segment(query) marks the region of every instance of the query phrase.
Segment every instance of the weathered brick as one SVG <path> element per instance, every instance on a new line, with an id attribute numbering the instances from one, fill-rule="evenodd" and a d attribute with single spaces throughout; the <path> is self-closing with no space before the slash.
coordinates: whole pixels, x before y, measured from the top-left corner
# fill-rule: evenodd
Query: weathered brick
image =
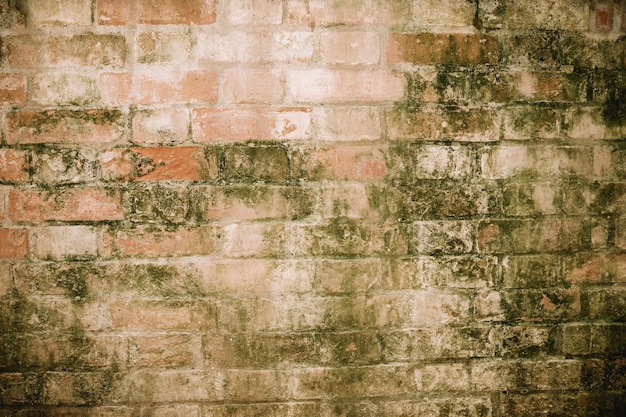
<path id="1" fill-rule="evenodd" d="M 510 182 L 503 187 L 503 212 L 512 216 L 532 216 L 553 215 L 560 212 L 565 211 L 562 197 L 563 193 L 560 187 L 552 183 L 540 182 L 542 183 L 528 182 Z"/>
<path id="2" fill-rule="evenodd" d="M 108 72 L 100 73 L 98 80 L 98 86 L 103 103 L 108 105 L 147 104 L 172 103 L 213 103 L 218 101 L 218 74 L 211 70 L 199 70 L 191 71 L 169 70 L 162 72 L 152 72 L 144 71 L 132 73 L 128 72 Z"/>
<path id="3" fill-rule="evenodd" d="M 29 169 L 28 159 L 29 155 L 26 151 L 7 149 L 0 149 L 0 182 L 15 183 L 25 183 L 29 178 L 28 167 Z"/>
<path id="4" fill-rule="evenodd" d="M 518 140 L 541 139 L 558 139 L 561 135 L 563 131 L 563 122 L 564 116 L 559 108 L 552 108 L 544 105 L 538 106 L 527 106 L 521 106 L 507 107 L 504 112 L 502 133 L 505 139 Z"/>
<path id="5" fill-rule="evenodd" d="M 479 251 L 489 253 L 546 253 L 584 249 L 590 245 L 590 239 L 589 232 L 581 219 L 551 219 L 547 218 L 538 220 L 506 220 L 486 222 L 481 222 L 478 227 L 477 238 L 477 247 Z"/>
<path id="6" fill-rule="evenodd" d="M 121 220 L 125 217 L 122 209 L 120 192 L 113 190 L 90 188 L 76 188 L 57 191 L 56 193 L 34 190 L 10 190 L 9 195 L 9 218 L 17 221 L 38 222 L 44 220 L 75 221 L 92 221 Z"/>
<path id="7" fill-rule="evenodd" d="M 588 10 L 584 2 L 572 4 L 566 0 L 552 0 L 540 3 L 526 2 L 519 2 L 507 0 L 494 0 L 482 3 L 478 7 L 478 16 L 481 26 L 492 29 L 498 28 L 509 29 L 547 29 L 578 30 L 583 31 L 587 29 L 588 23 Z"/>
<path id="8" fill-rule="evenodd" d="M 467 146 L 457 145 L 432 145 L 399 143 L 395 146 L 390 148 L 386 153 L 386 158 L 389 162 L 390 168 L 389 178 L 402 185 L 418 185 L 423 182 L 417 180 L 453 179 L 460 180 L 472 177 L 475 173 L 475 154 L 473 149 Z"/>
<path id="9" fill-rule="evenodd" d="M 0 75 L 0 105 L 25 105 L 27 100 L 27 78 L 22 74 L 5 73 Z"/>
<path id="10" fill-rule="evenodd" d="M 598 107 L 572 107 L 566 114 L 567 128 L 566 132 L 567 136 L 573 139 L 592 140 L 615 139 L 619 139 L 626 134 L 626 125 L 620 113 L 615 114 L 620 105 L 616 103 L 607 105 L 604 109 Z"/>
<path id="11" fill-rule="evenodd" d="M 46 146 L 33 153 L 31 160 L 31 169 L 33 181 L 37 184 L 45 186 L 54 186 L 87 183 L 92 183 L 96 181 L 99 175 L 99 165 L 97 159 L 97 154 L 95 150 L 88 148 L 61 149 L 51 146 Z"/>
<path id="12" fill-rule="evenodd" d="M 507 320 L 526 322 L 538 322 L 571 321 L 581 317 L 582 310 L 581 295 L 581 291 L 577 289 L 558 289 L 554 290 L 550 289 L 545 291 L 537 290 L 513 290 L 506 292 L 502 298 L 504 308 Z"/>
<path id="13" fill-rule="evenodd" d="M 140 335 L 129 338 L 129 362 L 132 367 L 156 369 L 157 368 L 176 368 L 195 367 L 201 363 L 200 348 L 200 341 L 199 337 L 188 334 L 167 334 L 163 335 Z"/>
<path id="14" fill-rule="evenodd" d="M 25 18 L 24 11 L 14 2 L 6 1 L 1 10 L 0 11 L 0 27 L 7 29 L 13 28 L 16 29 L 25 29 Z"/>
<path id="15" fill-rule="evenodd" d="M 384 404 L 384 415 L 394 416 L 401 415 L 439 415 L 447 413 L 454 413 L 450 415 L 462 415 L 470 417 L 490 417 L 493 412 L 493 407 L 491 399 L 487 397 L 456 397 L 452 398 L 428 398 L 417 400 L 400 401 L 388 402 Z"/>
<path id="16" fill-rule="evenodd" d="M 263 144 L 244 146 L 240 145 L 230 146 L 224 149 L 221 175 L 226 179 L 230 181 L 253 182 L 263 181 L 268 182 L 280 182 L 288 180 L 290 175 L 290 170 L 288 154 L 288 149 L 280 144 L 268 143 L 270 144 Z"/>
<path id="17" fill-rule="evenodd" d="M 327 31 L 320 34 L 320 50 L 321 62 L 325 64 L 336 65 L 373 65 L 378 63 L 380 59 L 379 34 L 376 32 L 361 32 Z"/>
<path id="18" fill-rule="evenodd" d="M 5 297 L 14 287 L 12 274 L 10 264 L 6 263 L 0 263 L 0 298 Z"/>
<path id="19" fill-rule="evenodd" d="M 241 104 L 258 103 L 278 103 L 283 100 L 285 93 L 285 82 L 284 77 L 281 71 L 273 69 L 259 69 L 247 70 L 237 69 L 226 71 L 223 76 L 222 87 L 222 100 L 227 103 L 237 103 Z"/>
<path id="20" fill-rule="evenodd" d="M 190 191 L 191 215 L 199 221 L 221 221 L 268 220 L 273 219 L 294 220 L 304 218 L 311 214 L 316 193 L 305 187 L 262 185 L 202 186 L 193 187 Z"/>
<path id="21" fill-rule="evenodd" d="M 8 64 L 11 68 L 72 67 L 122 67 L 126 61 L 126 41 L 122 35 L 114 34 L 79 34 L 71 36 L 50 36 L 25 34 L 7 37 L 3 39 L 3 44 L 7 49 L 7 58 Z"/>
<path id="22" fill-rule="evenodd" d="M 102 237 L 101 248 L 101 255 L 107 258 L 116 257 L 174 257 L 211 254 L 215 250 L 217 238 L 215 228 L 211 226 L 180 228 L 173 230 L 157 230 L 153 227 L 149 228 L 117 229 L 106 230 Z"/>
<path id="23" fill-rule="evenodd" d="M 321 140 L 351 141 L 356 140 L 377 140 L 381 138 L 381 130 L 379 114 L 377 108 L 361 106 L 341 107 L 332 106 L 334 107 L 320 107 L 314 108 L 312 113 L 313 121 L 314 136 Z"/>
<path id="24" fill-rule="evenodd" d="M 315 179 L 358 180 L 374 180 L 384 178 L 388 171 L 383 149 L 378 146 L 344 145 L 338 145 L 333 147 L 321 147 L 307 152 L 300 157 L 298 168 L 304 172 L 297 176 Z"/>
<path id="25" fill-rule="evenodd" d="M 500 128 L 499 115 L 491 108 L 464 108 L 429 106 L 423 106 L 416 112 L 401 102 L 398 106 L 385 112 L 385 118 L 388 128 L 388 135 L 390 139 L 415 139 L 444 141 L 449 140 L 471 142 L 483 142 L 498 141 Z"/>
<path id="26" fill-rule="evenodd" d="M 409 249 L 409 253 L 414 254 L 435 254 L 439 253 L 456 254 L 469 253 L 473 251 L 475 231 L 471 223 L 464 221 L 419 221 L 412 224 L 410 230 Z"/>
<path id="27" fill-rule="evenodd" d="M 602 318 L 606 320 L 622 322 L 626 319 L 626 299 L 624 290 L 618 286 L 613 289 L 608 289 L 588 290 L 586 293 L 586 297 L 588 301 L 589 317 L 590 319 L 595 320 Z"/>
<path id="28" fill-rule="evenodd" d="M 564 286 L 565 280 L 561 277 L 560 264 L 558 257 L 551 255 L 530 255 L 526 256 L 509 256 L 505 258 L 502 263 L 502 286 L 505 288 L 517 288 L 521 289 L 536 288 L 550 288 Z"/>
<path id="29" fill-rule="evenodd" d="M 188 192 L 187 187 L 177 185 L 163 184 L 159 182 L 154 182 L 154 184 L 148 183 L 132 187 L 127 186 L 123 199 L 124 210 L 129 220 L 135 223 L 161 223 L 180 224 L 184 222 L 189 209 Z"/>
<path id="30" fill-rule="evenodd" d="M 492 36 L 473 34 L 445 34 L 423 33 L 418 34 L 392 33 L 388 38 L 386 48 L 386 59 L 390 64 L 407 63 L 426 65 L 442 64 L 447 65 L 465 65 L 494 64 L 498 63 L 498 39 Z"/>
<path id="31" fill-rule="evenodd" d="M 2 387 L 0 398 L 3 404 L 12 405 L 42 404 L 43 386 L 41 376 L 33 373 L 22 373 L 16 372 L 14 373 L 0 373 L 0 387 Z"/>
<path id="32" fill-rule="evenodd" d="M 208 25 L 214 23 L 216 19 L 216 7 L 215 0 L 182 0 L 184 1 L 160 0 L 155 1 L 141 0 L 131 4 L 123 1 L 115 0 L 103 0 L 98 2 L 96 16 L 98 24 L 105 25 L 149 24 L 156 25 L 176 24 L 197 25 Z"/>
<path id="33" fill-rule="evenodd" d="M 188 139 L 190 128 L 190 119 L 189 110 L 185 108 L 164 108 L 139 111 L 132 115 L 132 134 L 133 142 L 142 145 L 165 145 L 176 144 L 184 142 Z"/>
<path id="34" fill-rule="evenodd" d="M 37 104 L 44 106 L 60 106 L 64 105 L 87 106 L 93 105 L 99 98 L 99 92 L 98 92 L 95 79 L 92 77 L 74 73 L 40 73 L 34 75 L 31 79 L 30 99 Z"/>
<path id="35" fill-rule="evenodd" d="M 616 283 L 626 281 L 626 255 L 610 254 L 578 254 L 563 258 L 563 280 L 574 285 L 592 285 L 602 283 Z"/>
<path id="36" fill-rule="evenodd" d="M 607 416 L 619 416 L 624 406 L 624 399 L 620 398 L 620 394 L 615 395 L 606 393 L 593 393 L 586 392 L 577 394 L 563 393 L 547 393 L 515 394 L 507 395 L 501 405 L 501 410 L 504 415 L 515 417 L 529 417 L 549 413 L 554 413 L 557 415 L 591 415 L 595 414 Z"/>
<path id="37" fill-rule="evenodd" d="M 359 182 L 334 181 L 323 184 L 319 193 L 320 197 L 314 209 L 314 213 L 318 213 L 325 218 L 345 217 L 355 219 L 381 219 L 377 210 L 379 205 L 371 202 L 371 194 L 376 194 L 378 191 L 373 188 L 368 188 L 366 184 Z"/>
<path id="38" fill-rule="evenodd" d="M 103 178 L 107 180 L 123 180 L 152 181 L 217 179 L 217 167 L 209 163 L 205 157 L 204 149 L 200 147 L 179 147 L 137 147 L 126 149 L 117 148 L 105 151 L 100 156 Z"/>
<path id="39" fill-rule="evenodd" d="M 250 108 L 243 107 L 235 109 L 221 108 L 197 108 L 192 111 L 192 119 L 193 139 L 197 142 L 209 142 L 267 140 L 308 139 L 311 135 L 311 120 L 310 109 L 301 107 L 287 108 Z"/>
<path id="40" fill-rule="evenodd" d="M 230 224 L 223 227 L 221 231 L 221 242 L 220 251 L 223 256 L 236 258 L 241 257 L 276 257 L 282 255 L 285 251 L 285 242 L 286 238 L 285 225 L 281 223 L 268 223 L 242 223 Z"/>
<path id="41" fill-rule="evenodd" d="M 32 254 L 39 259 L 54 260 L 94 258 L 98 253 L 98 245 L 99 235 L 97 231 L 93 228 L 85 226 L 58 226 L 54 227 L 50 227 L 31 229 L 31 240 Z"/>
<path id="42" fill-rule="evenodd" d="M 144 64 L 159 64 L 172 63 L 181 64 L 189 61 L 191 54 L 191 38 L 189 32 L 177 31 L 145 31 L 139 33 L 136 38 L 137 56 L 137 62 Z"/>
<path id="43" fill-rule="evenodd" d="M 616 4 L 606 1 L 595 1 L 591 3 L 589 21 L 589 30 L 597 32 L 609 32 L 613 30 L 617 19 L 616 12 L 619 12 L 619 7 L 616 8 Z"/>
<path id="44" fill-rule="evenodd" d="M 141 407 L 140 416 L 143 417 L 181 417 L 185 416 L 194 417 L 200 417 L 201 409 L 199 405 L 176 404 L 177 405 L 148 406 Z"/>
<path id="45" fill-rule="evenodd" d="M 443 26 L 453 29 L 463 30 L 463 28 L 471 27 L 475 18 L 476 6 L 470 2 L 459 0 L 423 0 L 417 3 L 412 4 L 410 26 L 420 30 L 430 29 L 434 31 Z"/>
<path id="46" fill-rule="evenodd" d="M 437 365 L 427 365 L 417 368 L 414 375 L 416 387 L 417 391 L 436 392 L 446 392 L 465 391 L 470 389 L 470 376 L 467 368 L 462 364 L 439 364 Z"/>
<path id="47" fill-rule="evenodd" d="M 289 95 L 293 101 L 301 103 L 332 103 L 355 102 L 386 102 L 399 100 L 404 96 L 405 80 L 398 74 L 388 71 L 378 70 L 311 69 L 307 70 L 292 70 L 287 72 L 287 80 Z"/>
<path id="48" fill-rule="evenodd" d="M 382 265 L 378 259 L 354 259 L 350 260 L 322 260 L 316 263 L 315 269 L 314 288 L 319 291 L 336 294 L 341 293 L 362 293 L 371 289 L 376 289 L 381 287 L 380 282 L 382 275 Z"/>
<path id="49" fill-rule="evenodd" d="M 0 230 L 0 242 L 3 242 L 0 246 L 0 258 L 14 258 L 18 259 L 27 257 L 29 253 L 29 232 L 27 229 L 19 228 L 10 228 L 2 227 Z"/>
<path id="50" fill-rule="evenodd" d="M 274 25 L 278 25 L 282 23 L 283 13 L 283 5 L 281 1 L 275 0 L 264 0 L 260 1 L 250 0 L 233 0 L 228 3 L 225 12 L 226 21 L 232 25 L 253 25 L 257 24 Z"/>
<path id="51" fill-rule="evenodd" d="M 124 140 L 125 136 L 126 115 L 119 110 L 92 109 L 94 110 L 51 110 L 38 112 L 29 110 L 13 111 L 7 115 L 7 143 L 12 144 L 61 143 L 84 144 L 101 144 L 118 142 Z"/>
<path id="52" fill-rule="evenodd" d="M 26 4 L 25 11 L 27 18 L 27 25 L 35 27 L 63 27 L 86 26 L 91 24 L 91 8 L 89 3 L 82 0 L 65 0 L 54 2 L 48 2 L 44 0 L 30 0 Z"/>
<path id="53" fill-rule="evenodd" d="M 310 31 L 297 31 L 247 32 L 234 30 L 223 34 L 219 34 L 212 31 L 199 31 L 195 41 L 203 47 L 197 50 L 195 57 L 201 65 L 212 65 L 217 63 L 257 64 L 259 65 L 308 63 L 312 60 L 315 48 L 314 41 L 314 34 Z"/>
<path id="54" fill-rule="evenodd" d="M 328 1 L 322 0 L 288 0 L 287 5 L 287 21 L 291 24 L 316 25 L 325 26 L 371 24 L 392 25 L 401 25 L 407 22 L 411 3 L 405 0 L 400 0 L 390 3 L 383 0 L 369 0 L 365 2 L 358 0 L 341 1 L 337 0 Z"/>
<path id="55" fill-rule="evenodd" d="M 228 416 L 237 417 L 244 417 L 252 413 L 256 413 L 259 415 L 270 417 L 278 417 L 287 415 L 295 417 L 304 417 L 319 414 L 320 404 L 315 402 L 279 403 L 256 403 L 238 404 L 216 405 L 206 405 L 202 407 L 205 416 L 216 417 L 224 417 Z"/>
<path id="56" fill-rule="evenodd" d="M 112 301 L 107 308 L 111 318 L 111 329 L 137 331 L 158 331 L 162 330 L 175 331 L 203 331 L 215 329 L 217 325 L 218 313 L 216 305 L 210 301 L 138 300 L 120 300 Z"/>

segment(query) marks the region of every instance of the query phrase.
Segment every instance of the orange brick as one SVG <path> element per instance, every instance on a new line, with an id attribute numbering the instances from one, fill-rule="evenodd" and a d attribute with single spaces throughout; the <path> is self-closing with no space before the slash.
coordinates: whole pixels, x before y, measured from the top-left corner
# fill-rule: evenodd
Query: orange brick
<path id="1" fill-rule="evenodd" d="M 320 33 L 320 53 L 322 62 L 328 64 L 353 65 L 368 65 L 377 64 L 380 58 L 379 37 L 378 32 L 348 32 L 330 31 Z"/>
<path id="2" fill-rule="evenodd" d="M 0 228 L 0 258 L 24 258 L 28 256 L 29 248 L 28 229 L 16 228 Z"/>
<path id="3" fill-rule="evenodd" d="M 26 12 L 28 24 L 34 27 L 61 27 L 86 26 L 91 24 L 91 4 L 83 0 L 58 0 L 54 1 L 42 0 L 29 0 L 26 4 Z"/>
<path id="4" fill-rule="evenodd" d="M 104 233 L 101 253 L 103 257 L 167 257 L 201 255 L 208 255 L 214 251 L 216 244 L 216 231 L 211 225 L 192 228 L 181 228 L 174 231 L 146 229 L 142 228 L 123 230 L 109 230 Z"/>
<path id="5" fill-rule="evenodd" d="M 385 158 L 380 148 L 367 146 L 336 146 L 338 147 L 326 148 L 314 151 L 309 162 L 307 171 L 313 172 L 316 177 L 332 179 L 369 180 L 378 179 L 382 179 L 388 172 Z"/>
<path id="6" fill-rule="evenodd" d="M 8 149 L 0 149 L 0 182 L 17 183 L 23 183 L 27 181 L 29 177 L 28 170 L 28 154 L 24 151 Z"/>
<path id="7" fill-rule="evenodd" d="M 212 103 L 218 101 L 218 74 L 213 71 L 171 71 L 152 73 L 113 73 L 109 72 L 100 74 L 98 85 L 103 103 L 111 105 L 170 103 L 186 103 L 191 102 Z"/>
<path id="8" fill-rule="evenodd" d="M 22 74 L 6 74 L 0 74 L 0 105 L 24 105 L 27 100 L 27 82 L 26 77 Z"/>
<path id="9" fill-rule="evenodd" d="M 215 6 L 215 0 L 138 0 L 130 2 L 123 0 L 99 0 L 96 13 L 98 24 L 105 25 L 150 24 L 196 24 L 205 25 L 214 23 L 216 19 Z"/>
<path id="10" fill-rule="evenodd" d="M 7 214 L 6 213 L 7 203 L 6 205 L 9 188 L 0 187 L 0 221 L 5 219 Z"/>
<path id="11" fill-rule="evenodd" d="M 311 70 L 293 70 L 288 73 L 288 82 L 290 95 L 295 102 L 367 102 L 396 101 L 403 98 L 405 89 L 405 78 L 399 74 L 388 71 L 378 70 L 336 70 L 315 69 Z"/>
<path id="12" fill-rule="evenodd" d="M 166 108 L 164 109 L 155 109 L 136 112 L 132 118 L 132 126 L 133 142 L 140 144 L 173 144 L 183 142 L 187 139 L 189 131 L 190 121 L 189 110 L 185 108 L 178 109 Z"/>
<path id="13" fill-rule="evenodd" d="M 146 148 L 114 149 L 104 152 L 101 156 L 102 178 L 109 180 L 127 180 L 131 179 L 141 181 L 178 180 L 197 180 L 217 177 L 217 167 L 209 167 L 205 157 L 203 148 L 195 146 L 189 147 L 164 147 Z"/>
<path id="14" fill-rule="evenodd" d="M 238 70 L 227 70 L 224 75 L 223 88 L 223 100 L 228 103 L 274 103 L 282 101 L 285 93 L 284 78 L 281 71 L 277 70 L 258 69 L 248 70 Z"/>
<path id="15" fill-rule="evenodd" d="M 84 188 L 80 189 L 73 189 L 61 190 L 55 193 L 36 190 L 9 190 L 9 209 L 8 214 L 10 219 L 18 221 L 27 221 L 36 222 L 46 220 L 73 221 L 91 221 L 122 220 L 124 216 L 121 203 L 121 196 L 119 192 L 100 189 Z"/>
<path id="16" fill-rule="evenodd" d="M 310 130 L 311 120 L 310 109 L 306 108 L 253 108 L 221 109 L 202 108 L 193 110 L 192 121 L 194 141 L 203 142 L 236 141 L 282 139 L 308 139 L 311 134 Z"/>
<path id="17" fill-rule="evenodd" d="M 126 40 L 122 35 L 110 34 L 79 34 L 81 35 L 67 36 L 20 35 L 2 39 L 7 49 L 7 59 L 10 67 L 98 67 L 102 66 L 113 67 L 122 67 L 126 60 Z"/>
<path id="18" fill-rule="evenodd" d="M 389 36 L 387 44 L 387 61 L 392 64 L 399 63 L 409 63 L 426 65 L 443 64 L 469 65 L 486 64 L 498 64 L 498 44 L 497 39 L 491 36 L 472 34 L 442 34 L 428 33 L 412 34 L 394 33 Z"/>
<path id="19" fill-rule="evenodd" d="M 125 136 L 126 115 L 118 110 L 49 110 L 40 112 L 34 111 L 20 111 L 12 112 L 7 115 L 7 143 L 12 144 L 57 143 L 101 144 L 121 141 Z"/>

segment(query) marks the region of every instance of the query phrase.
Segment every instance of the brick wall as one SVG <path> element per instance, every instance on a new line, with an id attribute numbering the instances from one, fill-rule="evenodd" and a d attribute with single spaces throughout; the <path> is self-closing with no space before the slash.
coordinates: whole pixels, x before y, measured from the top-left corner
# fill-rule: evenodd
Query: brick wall
<path id="1" fill-rule="evenodd" d="M 231 416 L 439 416 L 443 417 L 622 416 L 626 409 L 626 40 L 626 2 L 605 0 L 1 0 L 0 5 L 0 416 L 196 417 Z"/>

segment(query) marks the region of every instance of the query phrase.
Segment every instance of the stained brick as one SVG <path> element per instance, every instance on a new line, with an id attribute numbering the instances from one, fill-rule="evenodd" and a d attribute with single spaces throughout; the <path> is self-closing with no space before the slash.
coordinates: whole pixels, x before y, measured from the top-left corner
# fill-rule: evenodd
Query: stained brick
<path id="1" fill-rule="evenodd" d="M 186 186 L 165 184 L 156 181 L 153 185 L 151 182 L 135 187 L 127 187 L 123 197 L 123 203 L 124 211 L 129 219 L 135 223 L 149 223 L 180 224 L 184 222 L 189 209 L 188 192 Z"/>
<path id="2" fill-rule="evenodd" d="M 190 128 L 190 119 L 189 110 L 185 108 L 168 108 L 164 109 L 154 109 L 141 111 L 137 112 L 132 115 L 132 135 L 134 143 L 150 145 L 163 145 L 176 144 L 184 142 L 188 139 Z"/>
<path id="3" fill-rule="evenodd" d="M 277 103 L 281 102 L 285 94 L 285 81 L 281 71 L 272 69 L 268 70 L 264 69 L 246 70 L 237 69 L 226 71 L 223 76 L 222 87 L 222 92 L 223 100 L 227 103 L 239 103 L 243 104 L 256 103 Z"/>
<path id="4" fill-rule="evenodd" d="M 98 253 L 98 244 L 99 236 L 95 229 L 85 226 L 59 226 L 57 227 L 36 228 L 31 231 L 32 248 L 33 255 L 40 259 L 53 260 L 94 258 Z"/>
<path id="5" fill-rule="evenodd" d="M 144 64 L 186 63 L 190 59 L 191 53 L 191 38 L 189 33 L 181 31 L 146 31 L 138 34 L 136 38 L 137 56 L 137 62 Z"/>
<path id="6" fill-rule="evenodd" d="M 0 228 L 0 240 L 2 244 L 0 247 L 0 258 L 24 258 L 28 256 L 29 250 L 29 233 L 27 229 L 19 228 Z"/>
<path id="7" fill-rule="evenodd" d="M 494 64 L 498 63 L 498 39 L 492 36 L 473 34 L 442 34 L 424 33 L 418 34 L 392 33 L 389 37 L 386 45 L 387 61 L 392 64 L 401 63 L 409 63 L 425 65 L 443 64 L 448 65 L 465 65 Z"/>
<path id="8" fill-rule="evenodd" d="M 401 25 L 407 22 L 409 15 L 410 1 L 400 0 L 390 3 L 383 0 L 369 0 L 365 2 L 357 0 L 342 1 L 334 0 L 330 2 L 323 0 L 304 1 L 300 0 L 288 0 L 287 5 L 287 21 L 292 24 L 331 26 L 342 24 L 349 25 L 370 24 L 393 25 Z"/>
<path id="9" fill-rule="evenodd" d="M 27 79 L 24 75 L 20 74 L 5 73 L 0 75 L 0 105 L 25 105 L 27 100 Z"/>
<path id="10" fill-rule="evenodd" d="M 346 107 L 322 107 L 314 108 L 312 112 L 314 135 L 321 140 L 351 141 L 376 140 L 381 138 L 381 134 L 380 119 L 377 108 L 373 107 L 358 106 Z"/>
<path id="11" fill-rule="evenodd" d="M 29 154 L 24 151 L 8 149 L 0 149 L 0 182 L 15 183 L 23 183 L 27 181 L 29 177 L 28 168 L 29 167 L 28 160 Z"/>
<path id="12" fill-rule="evenodd" d="M 38 151 L 33 153 L 31 160 L 31 169 L 33 181 L 37 184 L 48 187 L 52 186 L 93 183 L 97 180 L 99 173 L 99 165 L 97 159 L 97 154 L 95 150 L 88 148 L 82 148 L 66 149 L 49 146 L 44 148 L 39 148 Z"/>
<path id="13" fill-rule="evenodd" d="M 91 8 L 89 3 L 82 0 L 64 0 L 56 2 L 50 2 L 43 0 L 30 0 L 26 5 L 27 25 L 35 27 L 63 27 L 86 26 L 91 24 Z"/>
<path id="14" fill-rule="evenodd" d="M 234 0 L 227 3 L 226 14 L 226 20 L 229 24 L 236 25 L 253 25 L 257 24 L 274 25 L 278 25 L 282 23 L 283 15 L 283 5 L 281 1 L 275 0 L 265 0 L 261 1 L 249 0 Z"/>
<path id="15" fill-rule="evenodd" d="M 215 304 L 209 301 L 169 301 L 147 300 L 119 300 L 110 302 L 108 309 L 111 317 L 111 327 L 118 330 L 153 331 L 165 330 L 174 331 L 203 331 L 215 329 L 217 324 L 217 310 Z"/>
<path id="16" fill-rule="evenodd" d="M 376 32 L 341 32 L 328 31 L 320 33 L 320 53 L 322 63 L 333 65 L 373 65 L 378 63 L 380 59 L 379 34 Z"/>
<path id="17" fill-rule="evenodd" d="M 157 25 L 176 24 L 197 25 L 206 25 L 214 23 L 216 19 L 216 5 L 214 0 L 185 0 L 181 1 L 163 0 L 153 1 L 141 0 L 132 4 L 117 0 L 103 0 L 98 2 L 97 11 L 97 22 L 102 25 L 150 24 Z"/>
<path id="18" fill-rule="evenodd" d="M 156 369 L 159 368 L 180 368 L 197 366 L 200 362 L 200 341 L 199 337 L 195 337 L 188 334 L 174 334 L 172 335 L 146 335 L 131 337 L 129 341 L 129 361 L 132 367 Z"/>
<path id="19" fill-rule="evenodd" d="M 89 76 L 73 73 L 45 73 L 34 75 L 31 79 L 30 99 L 34 102 L 43 106 L 56 106 L 69 105 L 90 106 L 94 104 L 99 97 L 95 79 Z"/>

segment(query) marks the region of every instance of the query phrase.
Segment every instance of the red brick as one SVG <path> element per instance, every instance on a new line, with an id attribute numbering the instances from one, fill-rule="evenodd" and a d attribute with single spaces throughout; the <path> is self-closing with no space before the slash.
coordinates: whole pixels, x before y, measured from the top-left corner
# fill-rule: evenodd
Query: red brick
<path id="1" fill-rule="evenodd" d="M 615 17 L 615 7 L 613 1 L 607 1 L 597 0 L 592 3 L 590 21 L 590 28 L 592 31 L 603 32 L 607 32 L 612 31 Z"/>
<path id="2" fill-rule="evenodd" d="M 121 141 L 125 135 L 126 116 L 120 110 L 49 110 L 40 112 L 34 111 L 20 111 L 12 112 L 7 115 L 7 143 L 12 144 L 55 143 L 101 144 Z"/>
<path id="3" fill-rule="evenodd" d="M 215 0 L 138 0 L 131 2 L 123 0 L 99 0 L 96 13 L 98 24 L 107 25 L 150 24 L 164 25 L 169 24 L 184 24 L 191 25 L 196 24 L 205 25 L 214 23 L 216 19 Z"/>
<path id="4" fill-rule="evenodd" d="M 224 73 L 223 87 L 223 101 L 230 103 L 274 103 L 282 101 L 285 94 L 284 77 L 281 71 L 277 70 L 259 69 L 244 70 L 239 69 L 235 70 L 229 70 Z"/>
<path id="5" fill-rule="evenodd" d="M 312 173 L 314 177 L 333 179 L 368 180 L 380 179 L 384 178 L 388 171 L 384 155 L 381 149 L 377 147 L 363 146 L 336 146 L 338 147 L 324 148 L 313 151 L 307 164 L 306 170 Z"/>
<path id="6" fill-rule="evenodd" d="M 35 190 L 10 190 L 9 195 L 9 218 L 13 220 L 36 222 L 46 220 L 73 221 L 92 221 L 121 220 L 125 217 L 122 208 L 120 192 L 89 188 L 61 190 L 54 193 Z"/>
<path id="7" fill-rule="evenodd" d="M 426 65 L 445 64 L 467 65 L 490 64 L 498 64 L 498 44 L 497 39 L 491 36 L 475 34 L 445 34 L 425 33 L 415 34 L 393 33 L 388 37 L 387 48 L 387 61 L 392 64 L 403 63 L 409 63 Z"/>
<path id="8" fill-rule="evenodd" d="M 147 181 L 215 179 L 217 175 L 217 167 L 209 167 L 205 157 L 203 148 L 194 146 L 188 147 L 165 147 L 145 148 L 115 149 L 109 150 L 100 155 L 103 178 L 109 180 L 128 180 Z"/>
<path id="9" fill-rule="evenodd" d="M 0 187 L 0 221 L 5 219 L 7 214 L 6 212 L 9 188 Z"/>
<path id="10" fill-rule="evenodd" d="M 16 228 L 0 228 L 0 258 L 24 258 L 28 256 L 29 248 L 28 229 Z"/>
<path id="11" fill-rule="evenodd" d="M 113 329 L 152 331 L 166 330 L 171 331 L 194 331 L 215 329 L 217 324 L 217 310 L 214 305 L 201 301 L 155 301 L 134 299 L 123 301 L 113 301 L 109 306 L 109 311 L 111 318 L 111 325 Z"/>
<path id="12" fill-rule="evenodd" d="M 218 101 L 218 76 L 216 72 L 207 70 L 191 71 L 175 71 L 171 70 L 166 72 L 120 73 L 106 72 L 100 74 L 98 82 L 101 97 L 103 102 L 110 105 L 174 103 L 212 103 Z"/>
<path id="13" fill-rule="evenodd" d="M 0 149 L 0 182 L 17 183 L 23 183 L 27 181 L 29 177 L 28 170 L 28 154 L 24 151 L 8 149 Z"/>
<path id="14" fill-rule="evenodd" d="M 122 67 L 126 60 L 126 41 L 123 36 L 114 34 L 79 34 L 81 35 L 67 36 L 20 35 L 2 39 L 7 49 L 7 59 L 10 67 L 97 67 L 103 66 L 112 67 Z"/>
<path id="15" fill-rule="evenodd" d="M 216 109 L 206 108 L 194 109 L 192 113 L 192 121 L 194 141 L 201 142 L 240 141 L 255 140 L 308 139 L 310 136 L 311 116 L 309 108 L 258 108 Z"/>
<path id="16" fill-rule="evenodd" d="M 379 70 L 342 70 L 313 69 L 309 70 L 293 70 L 288 72 L 288 79 L 289 91 L 292 99 L 297 102 L 318 102 L 322 103 L 353 102 L 374 102 L 397 101 L 403 98 L 406 82 L 404 77 L 394 72 Z"/>
<path id="17" fill-rule="evenodd" d="M 104 257 L 172 257 L 211 254 L 216 248 L 216 233 L 213 226 L 203 226 L 193 228 L 180 228 L 174 231 L 147 229 L 143 228 L 120 230 L 108 230 L 103 234 L 101 254 Z"/>
<path id="18" fill-rule="evenodd" d="M 26 76 L 22 74 L 13 74 L 5 73 L 0 75 L 0 105 L 24 105 L 27 100 L 27 83 Z"/>
<path id="19" fill-rule="evenodd" d="M 91 4 L 83 0 L 59 0 L 52 2 L 45 0 L 29 0 L 26 4 L 26 13 L 29 26 L 36 27 L 63 27 L 84 26 L 91 25 Z"/>
<path id="20" fill-rule="evenodd" d="M 165 108 L 140 111 L 134 114 L 132 118 L 132 128 L 133 142 L 140 144 L 174 144 L 186 141 L 188 138 L 190 123 L 189 109 L 184 108 Z"/>

